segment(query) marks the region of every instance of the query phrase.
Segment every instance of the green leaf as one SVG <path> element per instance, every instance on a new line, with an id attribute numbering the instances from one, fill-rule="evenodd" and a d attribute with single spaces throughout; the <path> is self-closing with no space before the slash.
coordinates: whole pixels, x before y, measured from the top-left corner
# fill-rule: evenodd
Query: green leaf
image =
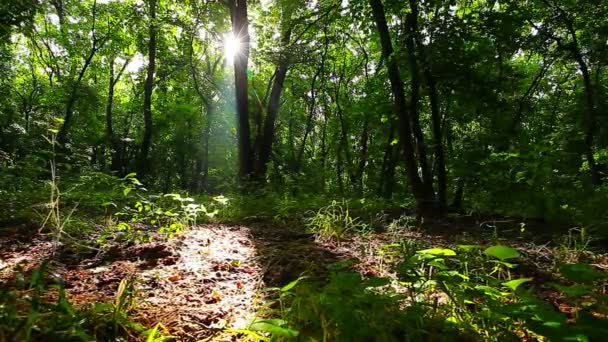
<path id="1" fill-rule="evenodd" d="M 390 283 L 390 279 L 386 278 L 376 277 L 372 277 L 370 278 L 365 280 L 362 285 L 365 287 L 380 287 L 386 285 Z"/>
<path id="2" fill-rule="evenodd" d="M 459 278 L 462 280 L 467 281 L 471 278 L 457 271 L 453 270 L 448 270 L 446 271 L 441 271 L 436 274 L 438 278 L 439 277 L 444 278 L 452 280 L 458 280 L 455 278 Z"/>
<path id="3" fill-rule="evenodd" d="M 226 203 L 230 200 L 222 195 L 220 195 L 218 196 L 213 197 L 213 200 L 223 205 L 228 204 Z"/>
<path id="4" fill-rule="evenodd" d="M 554 287 L 568 296 L 568 297 L 573 298 L 577 298 L 588 294 L 592 292 L 593 290 L 593 286 L 589 285 L 577 284 L 569 286 L 565 286 L 558 284 L 552 284 L 553 288 Z"/>
<path id="5" fill-rule="evenodd" d="M 457 245 L 457 248 L 466 251 L 472 251 L 483 248 L 481 247 L 483 246 L 476 245 Z"/>
<path id="6" fill-rule="evenodd" d="M 418 253 L 423 254 L 435 255 L 440 256 L 455 256 L 456 252 L 455 251 L 450 249 L 436 248 L 431 248 L 433 249 L 429 249 L 418 251 Z"/>
<path id="7" fill-rule="evenodd" d="M 301 277 L 291 282 L 284 286 L 279 290 L 282 292 L 286 292 L 290 290 L 296 286 L 299 282 L 301 280 L 305 278 L 303 277 Z"/>
<path id="8" fill-rule="evenodd" d="M 521 254 L 515 249 L 510 247 L 498 245 L 494 246 L 492 246 L 488 248 L 484 251 L 485 254 L 489 256 L 494 257 L 501 260 L 505 260 L 514 258 L 518 258 Z"/>
<path id="9" fill-rule="evenodd" d="M 249 329 L 255 331 L 262 331 L 270 333 L 277 336 L 289 337 L 294 338 L 298 336 L 299 332 L 290 328 L 282 327 L 288 323 L 284 320 L 276 319 L 265 319 L 261 320 L 257 320 L 250 325 Z"/>
<path id="10" fill-rule="evenodd" d="M 137 173 L 134 172 L 130 173 L 123 177 L 123 180 L 125 180 L 129 178 L 135 177 L 137 175 L 135 174 Z"/>
<path id="11" fill-rule="evenodd" d="M 480 291 L 481 291 L 486 295 L 492 298 L 496 298 L 505 297 L 510 294 L 506 292 L 502 292 L 492 287 L 483 285 L 479 285 L 474 287 L 476 289 Z"/>
<path id="12" fill-rule="evenodd" d="M 211 218 L 212 218 L 219 213 L 219 210 L 215 209 L 217 210 L 212 211 L 214 212 L 209 212 L 205 213 L 205 215 Z"/>
<path id="13" fill-rule="evenodd" d="M 148 332 L 148 337 L 146 338 L 146 342 L 153 342 L 156 340 L 156 336 L 158 332 L 158 329 L 159 325 L 157 324 L 153 329 Z"/>
<path id="14" fill-rule="evenodd" d="M 571 281 L 580 282 L 591 282 L 606 278 L 605 274 L 597 270 L 593 266 L 586 264 L 580 263 L 578 264 L 565 264 L 560 267 L 560 273 L 567 279 Z"/>
<path id="15" fill-rule="evenodd" d="M 534 278 L 518 278 L 520 279 L 515 279 L 502 283 L 502 285 L 507 287 L 511 289 L 512 291 L 516 291 L 517 288 L 521 285 L 532 280 Z"/>

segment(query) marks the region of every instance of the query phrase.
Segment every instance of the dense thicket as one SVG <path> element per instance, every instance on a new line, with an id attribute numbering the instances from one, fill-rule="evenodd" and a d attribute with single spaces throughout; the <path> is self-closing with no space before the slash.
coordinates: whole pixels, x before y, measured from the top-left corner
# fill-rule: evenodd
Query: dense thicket
<path id="1" fill-rule="evenodd" d="M 608 41 L 608 4 L 597 0 L 557 0 L 503 1 L 467 0 L 441 1 L 395 0 L 341 1 L 329 0 L 223 1 L 133 0 L 13 0 L 0 4 L 0 163 L 4 190 L 14 186 L 26 192 L 27 180 L 44 179 L 50 146 L 44 138 L 58 118 L 64 119 L 57 131 L 62 177 L 75 172 L 101 171 L 123 175 L 136 170 L 148 185 L 164 189 L 181 188 L 196 192 L 236 191 L 238 179 L 248 189 L 265 187 L 280 193 L 356 197 L 382 197 L 404 203 L 413 198 L 422 214 L 440 214 L 449 210 L 469 209 L 569 221 L 599 221 L 606 218 L 605 168 L 608 162 L 607 87 Z M 238 53 L 229 57 L 227 44 Z M 238 49 L 230 38 L 231 34 L 239 40 Z"/>

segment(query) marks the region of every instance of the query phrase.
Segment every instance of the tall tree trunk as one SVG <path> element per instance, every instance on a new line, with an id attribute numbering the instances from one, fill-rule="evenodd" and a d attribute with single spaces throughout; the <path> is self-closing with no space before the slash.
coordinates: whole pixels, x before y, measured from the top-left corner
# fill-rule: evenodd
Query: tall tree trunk
<path id="1" fill-rule="evenodd" d="M 77 77 L 76 80 L 71 79 L 71 91 L 67 100 L 63 124 L 57 136 L 58 142 L 63 145 L 67 142 L 69 130 L 72 124 L 74 107 L 77 99 L 77 93 L 86 72 L 99 48 L 104 44 L 105 40 L 101 41 L 96 35 L 96 25 L 97 3 L 94 1 L 92 9 L 92 24 L 90 32 L 92 36 L 91 44 L 91 48 Z M 64 12 L 63 2 L 58 0 L 52 2 L 56 9 L 60 23 L 60 28 L 65 38 Z"/>
<path id="2" fill-rule="evenodd" d="M 151 110 L 153 88 L 154 84 L 154 78 L 156 63 L 157 38 L 156 15 L 156 0 L 149 0 L 149 18 L 150 22 L 149 27 L 148 58 L 148 62 L 147 75 L 144 87 L 143 115 L 144 119 L 144 134 L 140 151 L 138 166 L 138 175 L 141 177 L 145 176 L 150 170 L 149 160 L 149 152 L 152 143 L 153 129 L 152 108 Z"/>
<path id="3" fill-rule="evenodd" d="M 237 120 L 237 132 L 238 148 L 239 170 L 239 176 L 241 180 L 245 180 L 250 177 L 253 171 L 253 159 L 251 153 L 250 128 L 248 102 L 248 84 L 247 73 L 249 53 L 250 38 L 248 28 L 247 0 L 230 0 L 230 9 L 232 24 L 232 30 L 234 35 L 240 44 L 240 50 L 234 57 L 235 93 Z"/>
<path id="4" fill-rule="evenodd" d="M 589 167 L 592 184 L 596 187 L 602 185 L 602 180 L 600 171 L 595 159 L 593 150 L 594 146 L 594 135 L 596 127 L 596 113 L 594 91 L 588 66 L 583 56 L 572 20 L 566 16 L 566 27 L 572 38 L 572 42 L 565 47 L 558 39 L 559 46 L 570 51 L 571 55 L 578 65 L 582 75 L 583 79 L 586 107 L 584 122 L 585 130 L 585 136 L 584 140 L 585 146 L 585 154 Z M 566 14 L 557 6 L 558 11 L 562 12 L 561 14 L 564 15 Z"/>
<path id="5" fill-rule="evenodd" d="M 258 180 L 263 180 L 266 174 L 267 164 L 270 160 L 275 133 L 275 124 L 280 106 L 280 101 L 285 79 L 289 68 L 288 61 L 282 57 L 276 70 L 275 75 L 270 94 L 260 142 L 259 154 L 257 157 L 255 168 L 255 178 Z M 284 50 L 288 45 L 291 38 L 291 28 L 287 28 L 283 34 L 281 42 Z"/>
<path id="6" fill-rule="evenodd" d="M 259 153 L 257 157 L 255 169 L 255 178 L 258 180 L 263 180 L 266 174 L 267 164 L 269 162 L 272 151 L 272 146 L 274 139 L 276 117 L 277 117 L 280 106 L 280 99 L 283 88 L 284 81 L 287 75 L 288 67 L 286 62 L 282 62 L 277 69 L 276 76 L 273 83 L 270 95 L 265 118 L 261 135 Z"/>
<path id="7" fill-rule="evenodd" d="M 435 169 L 437 178 L 437 209 L 440 214 L 445 212 L 447 209 L 447 181 L 445 155 L 443 145 L 443 140 L 441 122 L 441 117 L 439 107 L 439 102 L 435 82 L 429 68 L 425 70 L 429 92 L 429 97 L 431 109 L 432 126 L 434 141 L 434 149 L 435 159 L 437 164 Z"/>
<path id="8" fill-rule="evenodd" d="M 386 145 L 383 160 L 381 176 L 378 189 L 378 195 L 384 198 L 388 199 L 392 198 L 394 187 L 395 177 L 396 158 L 393 146 L 393 139 L 394 141 L 396 127 L 394 122 L 391 122 L 389 129 L 388 139 Z"/>
<path id="9" fill-rule="evenodd" d="M 97 51 L 97 47 L 94 45 L 91 50 L 89 54 L 85 60 L 84 64 L 79 73 L 77 79 L 72 81 L 71 90 L 68 98 L 66 104 L 66 108 L 64 116 L 64 121 L 62 126 L 58 134 L 57 139 L 60 144 L 65 144 L 67 141 L 69 130 L 71 126 L 73 119 L 74 106 L 76 102 L 78 89 L 79 89 L 85 74 L 92 61 L 94 56 Z"/>
<path id="10" fill-rule="evenodd" d="M 369 0 L 379 35 L 382 49 L 382 54 L 386 62 L 389 79 L 397 113 L 399 118 L 399 132 L 405 160 L 409 184 L 416 200 L 419 213 L 425 215 L 430 214 L 429 211 L 433 196 L 425 188 L 418 174 L 418 164 L 415 158 L 414 151 L 414 145 L 410 117 L 406 103 L 405 93 L 397 61 L 393 54 L 392 44 L 386 20 L 384 8 L 381 0 Z"/>
<path id="11" fill-rule="evenodd" d="M 108 97 L 106 107 L 106 150 L 110 151 L 111 159 L 111 165 L 110 167 L 112 171 L 117 171 L 115 170 L 116 164 L 117 144 L 115 143 L 115 139 L 113 129 L 113 113 L 114 91 L 114 58 L 110 63 L 110 78 L 108 88 Z"/>
<path id="12" fill-rule="evenodd" d="M 434 141 L 434 151 L 436 163 L 437 189 L 437 208 L 438 214 L 446 213 L 447 207 L 447 181 L 441 122 L 441 117 L 438 97 L 435 80 L 432 74 L 431 63 L 425 49 L 426 49 L 421 39 L 417 21 L 418 9 L 417 0 L 409 0 L 412 13 L 411 18 L 411 29 L 414 34 L 416 39 L 416 43 L 423 66 L 425 78 L 427 84 L 431 113 L 432 128 Z"/>
<path id="13" fill-rule="evenodd" d="M 202 172 L 202 176 L 200 182 L 199 190 L 208 190 L 209 159 L 209 147 L 211 132 L 211 125 L 213 116 L 214 108 L 210 102 L 206 107 L 207 115 L 207 121 L 203 131 L 203 142 L 202 167 L 199 173 Z"/>
<path id="14" fill-rule="evenodd" d="M 308 115 L 306 123 L 305 132 L 297 155 L 295 172 L 297 173 L 301 167 L 301 163 L 303 155 L 305 150 L 306 144 L 308 137 L 312 130 L 312 125 L 316 107 L 317 94 L 316 83 L 317 79 L 323 74 L 325 67 L 329 45 L 329 41 L 327 37 L 327 29 L 325 26 L 324 30 L 325 42 L 323 54 L 321 58 L 321 62 L 312 79 L 310 91 L 311 93 L 311 98 L 309 104 L 308 111 Z M 322 86 L 324 83 L 322 81 Z"/>
<path id="15" fill-rule="evenodd" d="M 602 183 L 601 175 L 597 163 L 595 159 L 593 150 L 594 144 L 594 135 L 596 123 L 595 116 L 595 101 L 593 93 L 593 88 L 588 67 L 582 56 L 580 51 L 577 47 L 573 52 L 574 58 L 579 66 L 583 79 L 586 104 L 585 129 L 585 136 L 584 140 L 585 144 L 585 154 L 589 167 L 591 181 L 594 186 L 600 186 Z"/>
<path id="16" fill-rule="evenodd" d="M 596 187 L 602 185 L 602 180 L 600 171 L 595 159 L 593 150 L 594 144 L 594 137 L 596 122 L 596 117 L 595 98 L 593 92 L 593 87 L 588 66 L 584 59 L 573 22 L 569 17 L 559 6 L 555 6 L 554 9 L 556 17 L 565 18 L 565 25 L 567 30 L 571 37 L 572 41 L 568 43 L 564 43 L 563 39 L 542 27 L 531 23 L 533 27 L 544 34 L 557 43 L 558 47 L 562 50 L 570 53 L 571 57 L 577 64 L 583 78 L 585 101 L 585 117 L 583 118 L 585 135 L 584 141 L 585 149 L 584 154 L 589 166 L 591 182 Z"/>
<path id="17" fill-rule="evenodd" d="M 433 194 L 432 186 L 433 182 L 432 174 L 428 165 L 428 161 L 424 136 L 420 123 L 419 114 L 420 89 L 419 68 L 416 53 L 415 43 L 417 22 L 417 12 L 416 7 L 412 7 L 412 13 L 407 16 L 406 23 L 409 31 L 406 37 L 405 45 L 407 49 L 408 63 L 410 69 L 411 81 L 410 115 L 412 124 L 413 134 L 415 139 L 418 156 L 418 161 L 422 176 L 422 185 L 426 193 Z"/>
<path id="18" fill-rule="evenodd" d="M 115 87 L 126 68 L 129 63 L 129 59 L 125 61 L 119 72 L 115 76 L 114 71 L 115 60 L 113 59 L 110 63 L 110 78 L 108 86 L 108 98 L 106 106 L 106 150 L 110 151 L 111 160 L 110 169 L 115 172 L 119 172 L 120 166 L 119 145 L 113 129 L 113 108 Z"/>
<path id="19" fill-rule="evenodd" d="M 360 196 L 363 194 L 363 190 L 365 167 L 367 163 L 368 152 L 369 130 L 369 121 L 366 116 L 364 119 L 362 132 L 360 142 L 360 152 L 358 166 L 356 173 L 356 185 L 355 192 L 356 190 L 356 195 Z"/>

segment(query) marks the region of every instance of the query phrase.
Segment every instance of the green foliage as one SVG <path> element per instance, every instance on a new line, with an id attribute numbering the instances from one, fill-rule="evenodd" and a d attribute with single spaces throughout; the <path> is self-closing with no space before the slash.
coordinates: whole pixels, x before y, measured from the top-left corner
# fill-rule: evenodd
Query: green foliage
<path id="1" fill-rule="evenodd" d="M 459 332 L 455 325 L 437 320 L 417 307 L 403 308 L 405 296 L 391 291 L 387 286 L 391 281 L 385 278 L 363 278 L 357 273 L 338 269 L 329 275 L 327 283 L 323 285 L 308 279 L 302 279 L 293 282 L 281 289 L 277 289 L 280 293 L 281 309 L 273 314 L 281 316 L 283 325 L 304 339 L 340 341 L 371 340 L 379 341 L 420 340 L 428 339 L 445 341 L 466 340 L 466 335 Z M 263 332 L 271 334 L 273 340 L 292 340 L 291 336 L 276 333 L 270 329 L 262 329 Z"/>
<path id="2" fill-rule="evenodd" d="M 554 256 L 556 263 L 575 263 L 580 261 L 591 254 L 591 247 L 592 239 L 587 229 L 583 227 L 584 228 L 575 228 L 569 229 L 567 235 L 562 236 L 555 250 Z"/>
<path id="3" fill-rule="evenodd" d="M 103 243 L 110 239 L 117 241 L 124 241 L 147 242 L 150 238 L 150 231 L 155 230 L 171 237 L 187 228 L 213 219 L 229 202 L 228 198 L 220 195 L 212 197 L 207 205 L 195 203 L 194 199 L 190 197 L 183 197 L 177 193 L 158 195 L 152 195 L 146 194 L 147 191 L 132 173 L 122 179 L 127 182 L 123 187 L 122 194 L 133 202 L 124 206 L 121 210 L 113 214 L 119 221 L 115 223 L 110 219 L 98 237 L 97 242 Z"/>
<path id="4" fill-rule="evenodd" d="M 350 233 L 363 233 L 369 230 L 368 225 L 361 221 L 359 218 L 351 216 L 347 203 L 345 202 L 340 203 L 333 200 L 331 204 L 318 210 L 317 212 L 310 212 L 309 216 L 306 220 L 306 226 L 310 232 L 317 234 L 321 238 L 330 238 L 335 237 L 340 238 Z"/>
<path id="5" fill-rule="evenodd" d="M 277 290 L 279 306 L 270 304 L 269 316 L 280 317 L 281 328 L 298 332 L 301 339 L 348 341 L 373 339 L 381 341 L 418 340 L 472 340 L 501 341 L 527 338 L 557 340 L 596 340 L 606 333 L 606 321 L 604 317 L 608 310 L 605 296 L 598 291 L 599 285 L 608 279 L 606 274 L 587 264 L 563 264 L 560 271 L 568 285 L 553 283 L 554 288 L 564 294 L 563 303 L 577 309 L 575 317 L 569 317 L 536 295 L 534 279 L 527 277 L 512 277 L 505 269 L 516 270 L 516 265 L 504 261 L 522 257 L 516 250 L 506 246 L 491 246 L 485 249 L 480 246 L 462 245 L 455 249 L 444 248 L 414 249 L 407 243 L 395 243 L 381 247 L 380 254 L 384 256 L 399 257 L 403 260 L 397 267 L 398 280 L 386 278 L 363 278 L 357 273 L 337 268 L 331 273 L 326 281 L 313 281 L 308 278 L 301 278 Z M 291 340 L 295 338 L 271 327 L 263 326 L 255 331 L 269 334 L 273 340 Z"/>
<path id="6" fill-rule="evenodd" d="M 0 293 L 0 337 L 7 340 L 30 341 L 48 340 L 59 341 L 83 341 L 98 340 L 107 341 L 124 339 L 129 336 L 136 336 L 145 330 L 142 326 L 132 321 L 128 315 L 133 305 L 134 295 L 134 279 L 123 279 L 118 288 L 114 302 L 110 303 L 90 303 L 77 307 L 70 303 L 60 282 L 49 279 L 50 275 L 44 267 L 34 269 L 28 279 L 18 273 L 15 278 L 16 283 L 11 288 L 3 287 Z"/>

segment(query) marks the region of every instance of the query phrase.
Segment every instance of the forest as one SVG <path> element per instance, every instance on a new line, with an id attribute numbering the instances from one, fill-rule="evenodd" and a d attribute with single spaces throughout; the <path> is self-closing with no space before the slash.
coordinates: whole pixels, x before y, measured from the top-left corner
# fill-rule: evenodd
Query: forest
<path id="1" fill-rule="evenodd" d="M 603 341 L 608 333 L 608 3 L 604 0 L 1 0 L 0 11 L 0 342 L 40 341 Z"/>

